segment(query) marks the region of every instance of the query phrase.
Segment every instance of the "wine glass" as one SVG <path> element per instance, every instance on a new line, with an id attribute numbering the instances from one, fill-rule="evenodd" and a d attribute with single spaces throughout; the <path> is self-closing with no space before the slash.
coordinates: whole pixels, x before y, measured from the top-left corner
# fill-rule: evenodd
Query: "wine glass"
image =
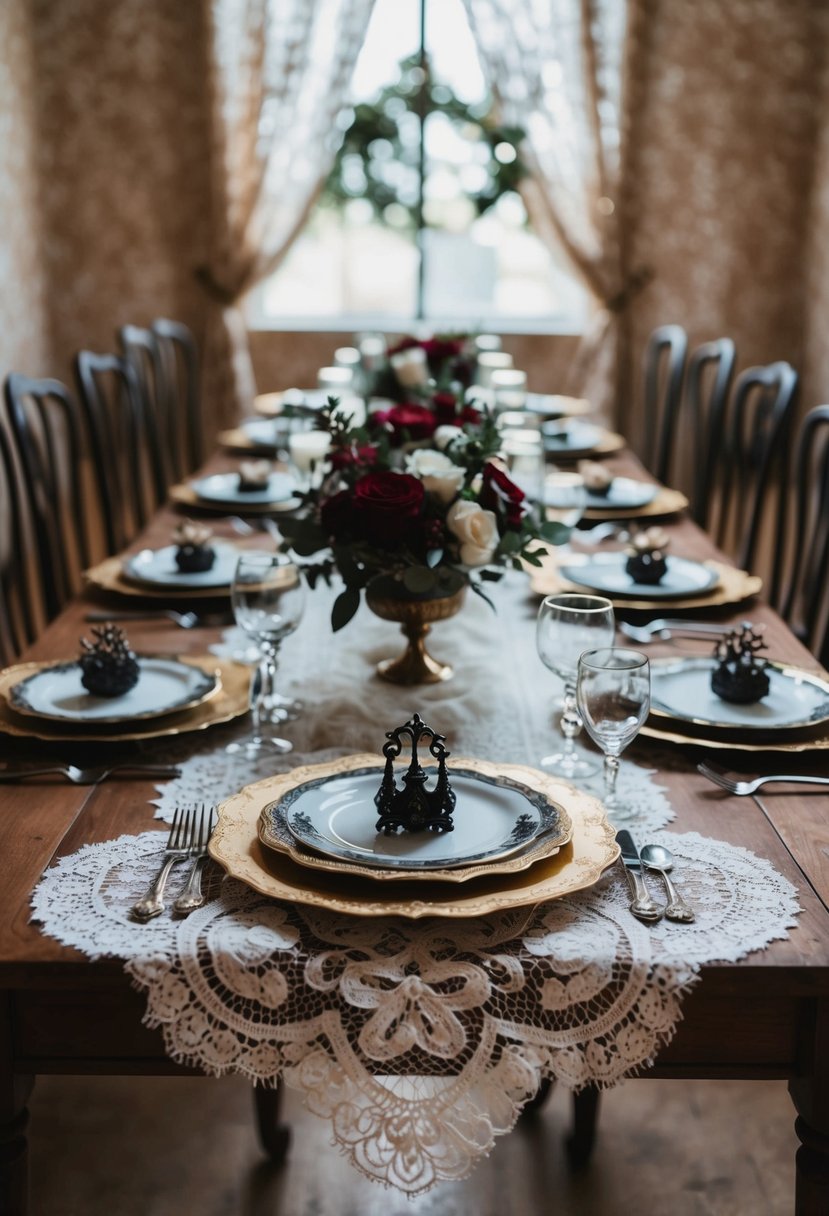
<path id="1" fill-rule="evenodd" d="M 587 505 L 587 491 L 583 477 L 578 473 L 554 468 L 546 474 L 543 487 L 543 501 L 546 519 L 561 523 L 572 531 L 582 518 Z M 571 553 L 570 545 L 559 547 L 559 555 Z"/>
<path id="2" fill-rule="evenodd" d="M 610 647 L 586 651 L 579 659 L 577 683 L 577 703 L 586 731 L 604 752 L 605 808 L 618 819 L 624 817 L 627 809 L 618 804 L 616 789 L 620 754 L 635 737 L 644 723 L 650 709 L 650 671 L 648 658 L 636 650 L 618 647 Z"/>
<path id="3" fill-rule="evenodd" d="M 612 646 L 615 632 L 615 620 L 611 601 L 605 597 L 574 593 L 564 593 L 546 597 L 541 605 L 537 621 L 536 644 L 541 661 L 564 681 L 565 687 L 561 727 L 564 738 L 563 749 L 542 759 L 541 765 L 568 779 L 589 775 L 599 770 L 598 766 L 577 755 L 574 740 L 583 725 L 576 704 L 576 686 L 579 658 L 583 651 L 603 646 Z"/>
<path id="4" fill-rule="evenodd" d="M 253 758 L 265 750 L 288 752 L 293 748 L 289 740 L 262 735 L 262 725 L 271 708 L 275 692 L 278 650 L 283 640 L 297 628 L 304 609 L 305 593 L 299 570 L 287 554 L 251 550 L 240 554 L 231 586 L 231 599 L 236 623 L 255 640 L 261 655 L 259 666 L 253 677 L 251 688 L 252 736 L 247 742 L 228 745 L 228 751 L 243 751 Z"/>
<path id="5" fill-rule="evenodd" d="M 523 430 L 509 430 L 504 432 L 501 447 L 501 454 L 511 479 L 524 493 L 529 503 L 536 504 L 542 500 L 545 474 L 545 457 L 539 431 L 529 429 Z"/>

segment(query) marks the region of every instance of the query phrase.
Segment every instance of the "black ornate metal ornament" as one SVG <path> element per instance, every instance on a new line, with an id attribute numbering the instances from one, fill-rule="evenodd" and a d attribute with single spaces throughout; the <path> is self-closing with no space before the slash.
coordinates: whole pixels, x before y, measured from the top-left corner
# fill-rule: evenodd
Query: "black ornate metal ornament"
<path id="1" fill-rule="evenodd" d="M 415 713 L 410 721 L 385 734 L 387 741 L 382 748 L 386 763 L 382 782 L 374 801 L 379 813 L 376 829 L 389 835 L 401 828 L 407 831 L 452 831 L 454 827 L 452 816 L 456 802 L 456 796 L 450 785 L 446 768 L 446 760 L 450 753 L 444 746 L 445 737 L 434 731 Z M 429 737 L 429 752 L 438 762 L 437 782 L 432 790 L 426 788 L 427 776 L 418 760 L 418 744 L 423 737 Z M 412 754 L 410 765 L 403 778 L 403 787 L 399 789 L 395 782 L 393 762 L 403 749 L 402 736 L 408 736 L 411 742 Z"/>

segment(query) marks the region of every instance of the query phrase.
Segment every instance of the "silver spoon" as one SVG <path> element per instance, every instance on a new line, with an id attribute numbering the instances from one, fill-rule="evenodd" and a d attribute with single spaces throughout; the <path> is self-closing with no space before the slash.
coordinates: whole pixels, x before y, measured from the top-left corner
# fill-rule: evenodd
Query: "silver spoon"
<path id="1" fill-rule="evenodd" d="M 668 901 L 664 914 L 667 919 L 684 923 L 695 922 L 695 914 L 678 892 L 668 875 L 669 871 L 673 868 L 674 861 L 672 853 L 663 846 L 655 844 L 647 844 L 640 849 L 640 856 L 643 863 L 648 869 L 659 872 L 665 885 Z"/>

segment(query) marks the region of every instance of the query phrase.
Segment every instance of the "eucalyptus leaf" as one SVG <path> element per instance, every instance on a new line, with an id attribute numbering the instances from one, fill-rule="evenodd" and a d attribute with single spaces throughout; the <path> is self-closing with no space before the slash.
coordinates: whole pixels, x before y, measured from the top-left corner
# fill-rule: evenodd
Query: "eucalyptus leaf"
<path id="1" fill-rule="evenodd" d="M 539 532 L 542 539 L 556 545 L 565 544 L 571 535 L 572 529 L 557 521 L 546 521 L 541 524 Z"/>
<path id="2" fill-rule="evenodd" d="M 331 619 L 332 629 L 335 632 L 345 626 L 355 615 L 360 605 L 360 592 L 353 588 L 346 587 L 336 599 L 332 607 Z"/>

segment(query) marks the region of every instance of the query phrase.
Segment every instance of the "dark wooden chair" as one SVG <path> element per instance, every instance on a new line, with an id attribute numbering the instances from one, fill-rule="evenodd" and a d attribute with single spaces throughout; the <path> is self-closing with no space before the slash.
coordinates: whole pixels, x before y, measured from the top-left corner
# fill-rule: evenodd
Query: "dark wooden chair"
<path id="1" fill-rule="evenodd" d="M 31 598 L 29 571 L 24 566 L 24 556 L 27 550 L 19 486 L 9 437 L 5 426 L 0 424 L 0 664 L 7 667 L 33 641 L 38 631 L 38 622 Z"/>
<path id="2" fill-rule="evenodd" d="M 183 323 L 162 318 L 152 321 L 151 331 L 156 340 L 165 391 L 166 440 L 172 459 L 172 470 L 177 479 L 199 467 L 205 459 L 205 444 L 200 385 L 199 358 L 196 342 L 190 330 Z"/>
<path id="3" fill-rule="evenodd" d="M 717 464 L 717 454 L 722 449 L 727 406 L 736 360 L 736 346 L 730 338 L 721 338 L 703 344 L 694 349 L 688 361 L 682 412 L 688 424 L 684 433 L 688 436 L 693 466 L 690 511 L 695 521 L 706 530 L 709 525 Z"/>
<path id="4" fill-rule="evenodd" d="M 778 554 L 784 574 L 780 612 L 794 633 L 806 644 L 825 667 L 829 664 L 829 405 L 822 405 L 812 410 L 805 418 L 800 431 L 794 465 L 793 491 L 796 502 L 793 531 L 787 531 L 784 520 L 778 532 Z"/>
<path id="5" fill-rule="evenodd" d="M 776 530 L 785 529 L 788 503 L 785 487 L 790 435 L 799 376 L 787 362 L 749 368 L 738 376 L 728 407 L 719 449 L 711 452 L 713 486 L 709 529 L 718 544 L 744 569 L 755 570 L 759 556 L 763 573 L 770 572 L 766 595 L 775 604 L 779 596 L 780 564 L 774 552 L 760 553 L 761 536 L 774 537 Z"/>
<path id="6" fill-rule="evenodd" d="M 135 371 L 129 361 L 121 356 L 80 351 L 75 360 L 81 403 L 86 415 L 92 460 L 102 492 L 107 546 L 110 553 L 121 551 L 148 520 L 152 512 L 166 498 L 166 483 L 161 440 L 153 412 L 145 407 Z"/>
<path id="7" fill-rule="evenodd" d="M 155 429 L 160 439 L 160 456 L 166 488 L 180 475 L 177 456 L 171 445 L 171 429 L 168 416 L 171 405 L 172 391 L 167 381 L 158 342 L 151 329 L 128 324 L 119 328 L 117 335 L 123 356 L 132 365 L 144 409 L 153 416 Z"/>
<path id="8" fill-rule="evenodd" d="M 72 394 L 61 382 L 51 379 L 34 379 L 11 373 L 5 383 L 3 417 L 0 423 L 3 447 L 3 462 L 10 513 L 8 532 L 17 548 L 13 575 L 20 580 L 16 595 L 18 615 L 23 619 L 9 635 L 14 646 L 33 641 L 39 627 L 55 617 L 69 598 L 80 589 L 81 571 L 90 564 L 92 519 L 88 506 L 98 487 L 88 485 L 87 438 L 82 414 Z"/>
<path id="9" fill-rule="evenodd" d="M 643 459 L 646 466 L 659 481 L 665 482 L 669 475 L 675 430 L 680 407 L 688 344 L 687 334 L 681 326 L 672 324 L 660 327 L 652 332 L 646 345 L 644 359 L 644 385 L 643 412 L 644 432 Z"/>

